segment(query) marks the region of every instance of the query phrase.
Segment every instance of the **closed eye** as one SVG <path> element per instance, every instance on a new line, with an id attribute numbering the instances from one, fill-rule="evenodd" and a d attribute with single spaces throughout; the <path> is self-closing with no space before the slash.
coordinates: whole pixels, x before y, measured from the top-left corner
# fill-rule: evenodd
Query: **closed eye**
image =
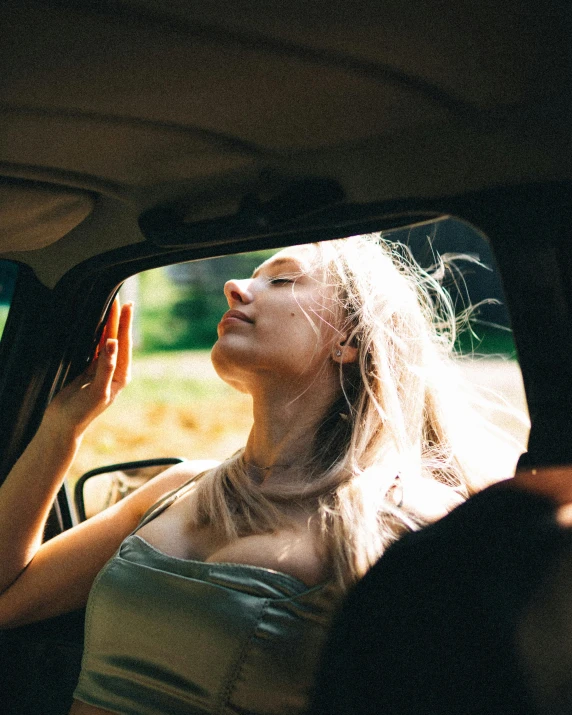
<path id="1" fill-rule="evenodd" d="M 294 279 L 290 278 L 280 277 L 269 278 L 269 283 L 273 285 L 279 285 L 290 284 L 294 283 Z"/>

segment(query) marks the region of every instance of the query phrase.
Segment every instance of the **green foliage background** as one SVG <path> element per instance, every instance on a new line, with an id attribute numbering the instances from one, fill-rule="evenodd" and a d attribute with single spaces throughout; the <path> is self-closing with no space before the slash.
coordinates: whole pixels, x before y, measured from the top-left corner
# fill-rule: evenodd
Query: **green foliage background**
<path id="1" fill-rule="evenodd" d="M 455 351 L 462 354 L 500 355 L 515 359 L 516 353 L 498 274 L 490 248 L 484 239 L 473 227 L 454 219 L 445 219 L 426 225 L 415 226 L 390 232 L 390 238 L 407 247 L 418 262 L 428 270 L 442 269 L 441 283 L 450 293 L 460 316 L 472 305 L 470 324 L 458 337 Z M 161 351 L 209 349 L 216 339 L 216 328 L 221 316 L 229 308 L 223 292 L 225 282 L 230 278 L 245 278 L 276 251 L 269 250 L 191 262 L 146 272 L 138 278 L 137 317 L 139 339 L 137 343 L 140 354 Z M 449 256 L 450 267 L 442 268 L 441 256 Z"/>
<path id="2" fill-rule="evenodd" d="M 245 278 L 250 276 L 255 268 L 276 251 L 269 250 L 245 254 L 240 254 L 182 264 L 177 267 L 165 267 L 142 273 L 138 279 L 138 294 L 136 298 L 137 342 L 137 353 L 142 354 L 166 351 L 210 349 L 217 337 L 216 328 L 223 313 L 229 308 L 223 291 L 225 282 L 231 278 Z M 459 335 L 456 346 L 457 352 L 464 354 L 471 353 L 487 355 L 496 354 L 515 359 L 516 353 L 511 330 L 507 327 L 492 325 L 485 320 L 479 323 L 478 315 L 476 321 Z"/>
<path id="3" fill-rule="evenodd" d="M 268 250 L 246 254 L 240 254 L 183 264 L 174 271 L 168 267 L 145 272 L 139 278 L 137 305 L 138 333 L 140 337 L 138 348 L 139 353 L 149 353 L 168 350 L 209 349 L 217 338 L 216 327 L 222 315 L 229 308 L 223 291 L 225 282 L 231 278 L 248 278 L 255 268 L 276 251 Z"/>

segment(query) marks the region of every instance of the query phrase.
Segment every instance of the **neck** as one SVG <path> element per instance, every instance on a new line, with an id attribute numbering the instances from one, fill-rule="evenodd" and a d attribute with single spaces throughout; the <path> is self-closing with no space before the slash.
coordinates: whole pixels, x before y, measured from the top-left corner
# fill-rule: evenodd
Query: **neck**
<path id="1" fill-rule="evenodd" d="M 294 478 L 304 478 L 304 466 L 312 456 L 316 431 L 337 394 L 333 380 L 315 379 L 312 385 L 304 386 L 301 381 L 293 385 L 275 383 L 258 388 L 253 394 L 253 409 L 254 423 L 248 439 L 244 454 L 244 460 L 257 481 L 277 483 L 286 479 L 290 484 Z"/>

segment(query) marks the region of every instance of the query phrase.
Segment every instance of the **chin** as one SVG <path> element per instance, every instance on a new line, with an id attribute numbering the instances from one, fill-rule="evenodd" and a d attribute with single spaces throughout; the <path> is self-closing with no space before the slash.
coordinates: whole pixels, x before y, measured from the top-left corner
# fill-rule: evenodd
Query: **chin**
<path id="1" fill-rule="evenodd" d="M 228 352 L 220 343 L 220 339 L 214 344 L 210 355 L 212 364 L 218 376 L 227 384 L 242 393 L 248 393 L 249 391 L 237 375 L 237 361 L 232 359 Z"/>

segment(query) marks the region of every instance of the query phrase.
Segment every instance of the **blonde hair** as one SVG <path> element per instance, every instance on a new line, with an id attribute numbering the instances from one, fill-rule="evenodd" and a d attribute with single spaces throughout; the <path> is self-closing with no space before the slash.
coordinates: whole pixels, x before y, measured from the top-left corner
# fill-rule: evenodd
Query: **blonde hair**
<path id="1" fill-rule="evenodd" d="M 211 525 L 227 541 L 244 535 L 271 532 L 288 523 L 283 504 L 311 505 L 319 519 L 330 562 L 338 585 L 345 589 L 360 578 L 399 534 L 424 522 L 422 511 L 412 506 L 414 498 L 401 505 L 388 495 L 396 485 L 408 496 L 424 478 L 438 483 L 454 504 L 484 484 L 475 457 L 475 447 L 482 452 L 483 444 L 475 432 L 477 421 L 469 404 L 467 387 L 452 359 L 456 335 L 454 306 L 440 283 L 417 266 L 409 254 L 375 234 L 317 244 L 316 260 L 335 298 L 334 323 L 358 351 L 358 361 L 340 366 L 341 394 L 326 414 L 315 436 L 314 452 L 306 470 L 305 481 L 282 493 L 265 494 L 250 480 L 241 451 L 202 477 L 197 486 L 195 526 Z M 464 438 L 468 430 L 473 437 L 472 444 Z"/>

